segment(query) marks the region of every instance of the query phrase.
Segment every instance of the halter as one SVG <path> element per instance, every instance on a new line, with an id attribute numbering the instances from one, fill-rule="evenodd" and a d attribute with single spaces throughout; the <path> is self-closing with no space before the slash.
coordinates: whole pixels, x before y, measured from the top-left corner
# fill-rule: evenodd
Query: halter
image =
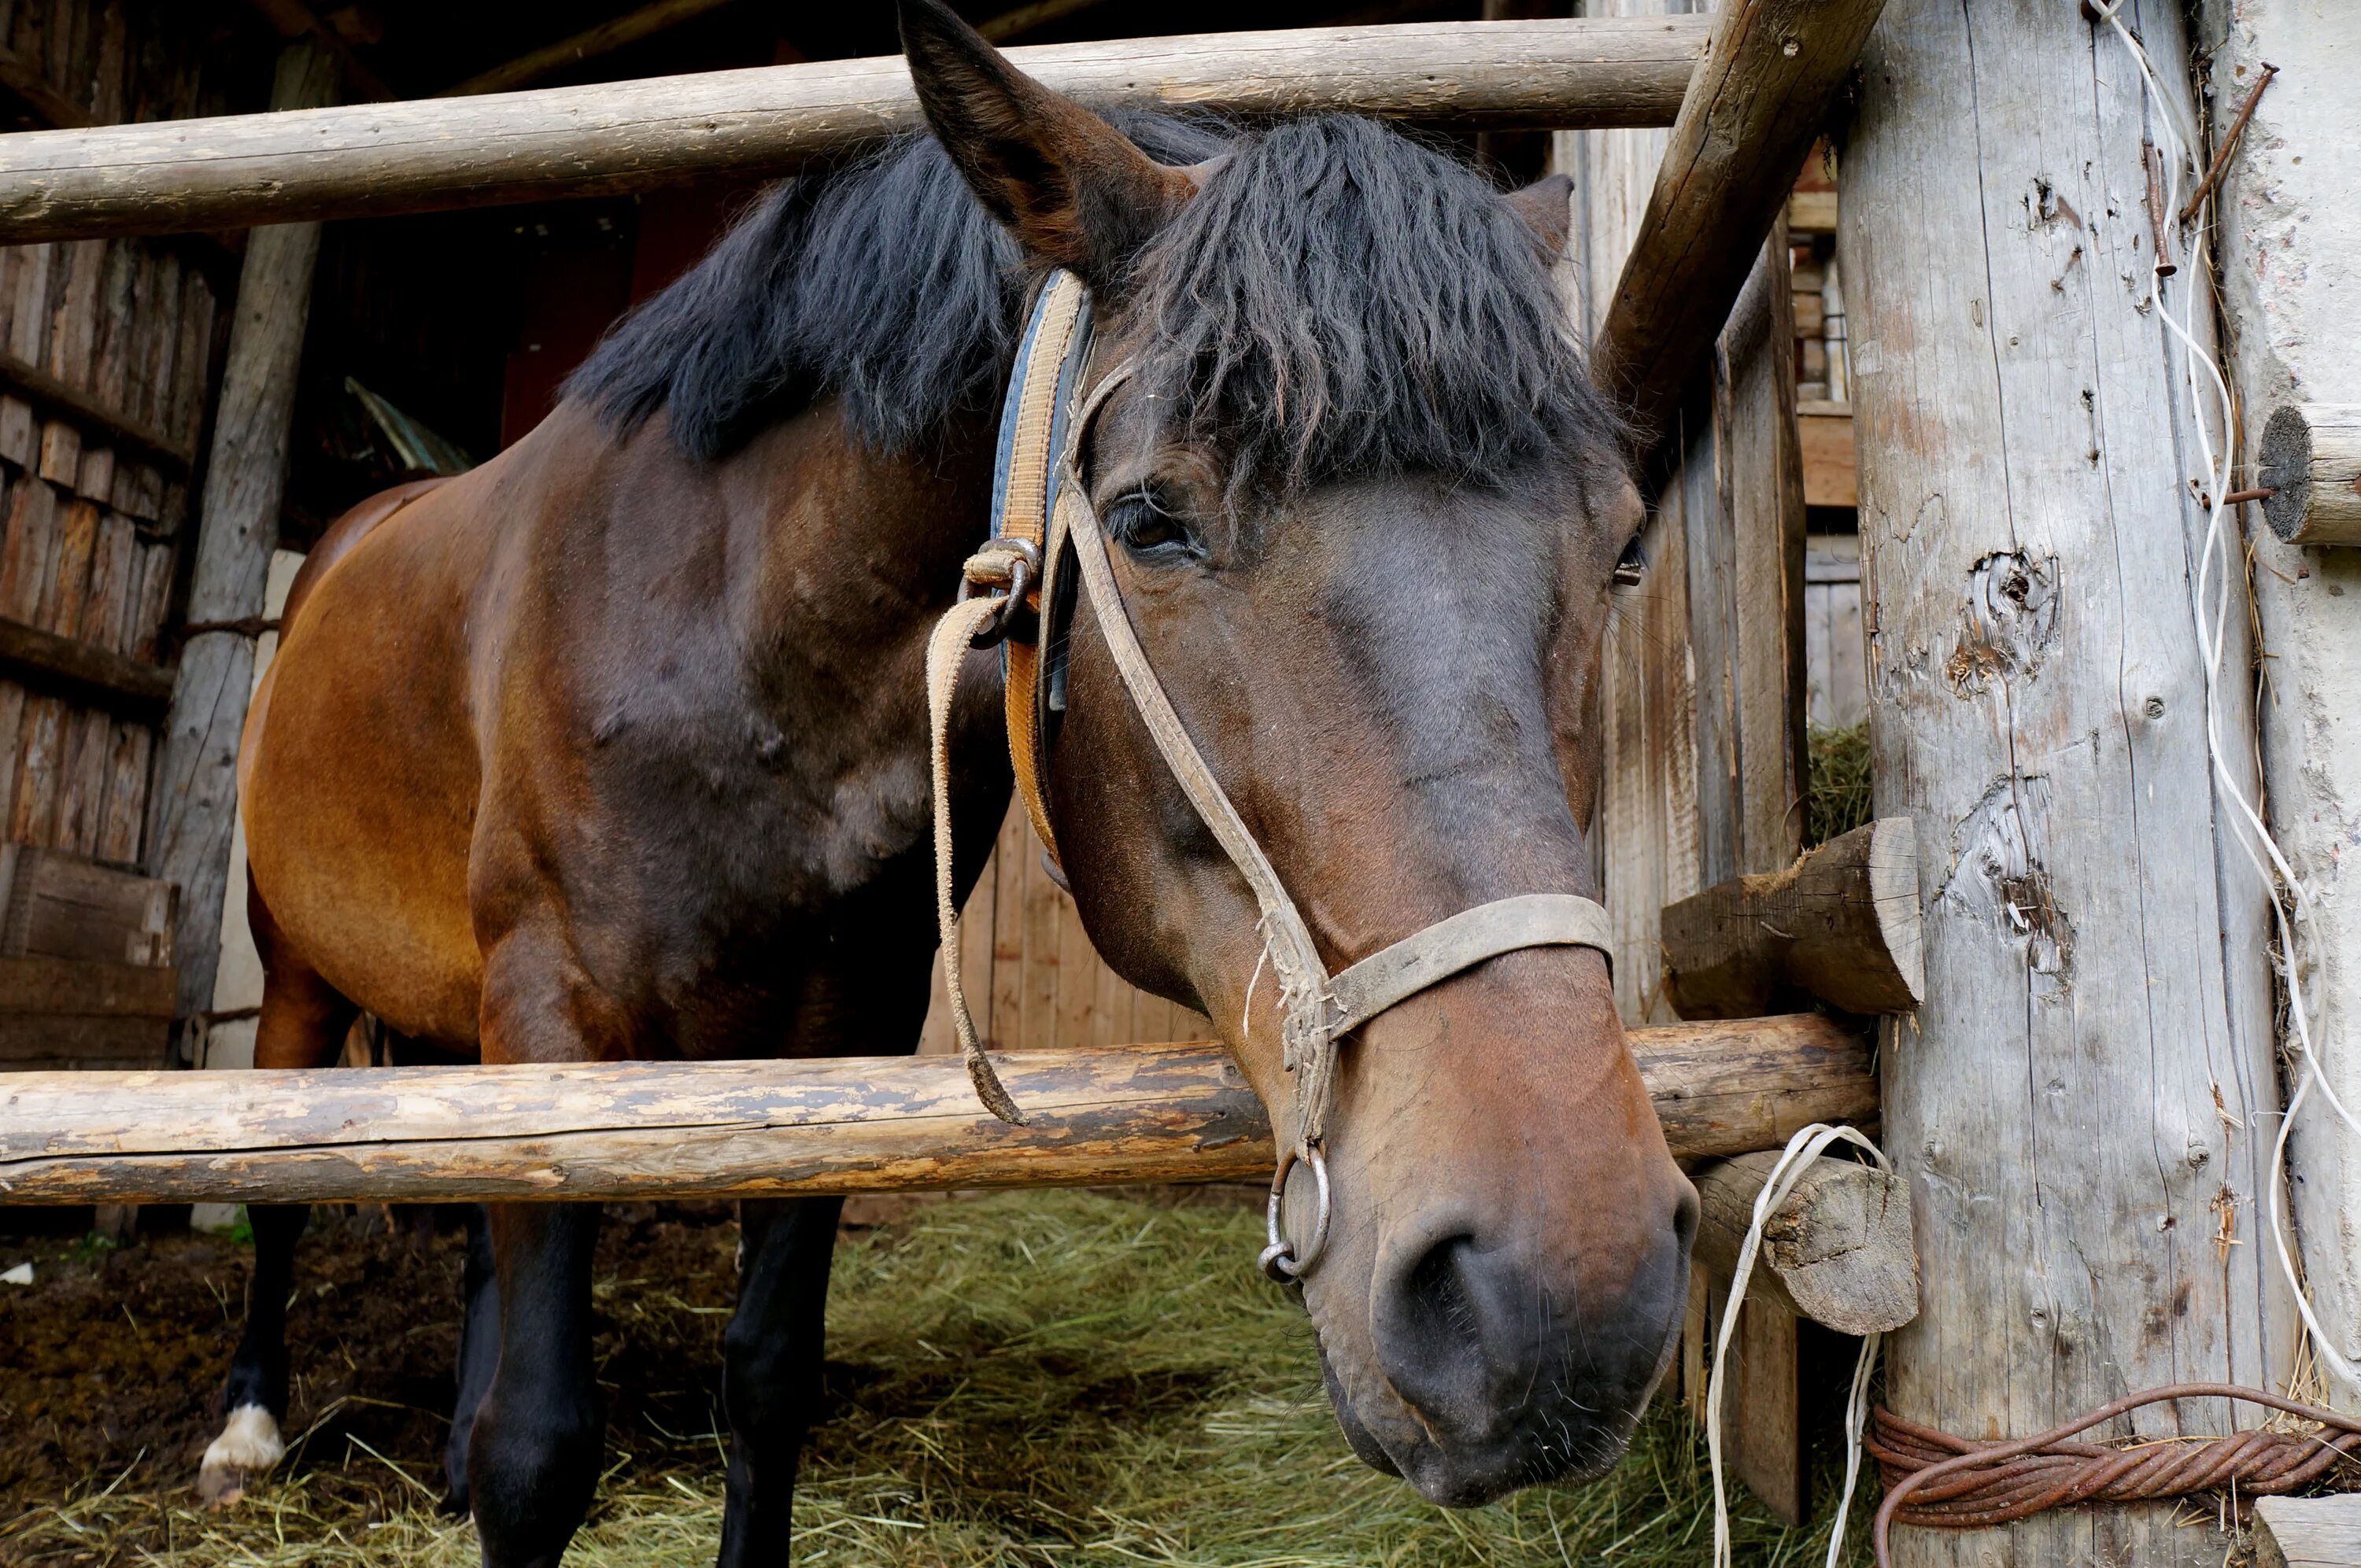
<path id="1" fill-rule="evenodd" d="M 1005 1122 L 1024 1122 L 985 1053 L 965 999 L 961 970 L 961 924 L 952 892 L 949 762 L 949 712 L 968 649 L 1001 645 L 1010 751 L 1018 793 L 1055 867 L 1058 850 L 1044 793 L 1047 751 L 1062 702 L 1062 610 L 1072 594 L 1064 568 L 1071 560 L 1131 699 L 1171 773 L 1254 894 L 1265 955 L 1278 985 L 1283 1065 L 1293 1089 L 1290 1123 L 1268 1199 L 1264 1272 L 1279 1281 L 1301 1277 L 1317 1262 L 1328 1233 L 1332 1194 L 1323 1149 L 1344 1036 L 1402 1001 L 1495 956 L 1535 946 L 1582 946 L 1611 957 L 1610 925 L 1601 904 L 1572 894 L 1530 894 L 1493 901 L 1449 916 L 1331 976 L 1306 922 L 1174 710 L 1133 628 L 1078 466 L 1080 450 L 1096 413 L 1133 368 L 1118 365 L 1084 395 L 1091 345 L 1091 301 L 1078 277 L 1057 270 L 1035 302 L 1012 376 L 1000 433 L 992 540 L 965 564 L 960 600 L 936 627 L 928 649 L 938 909 L 948 1001 L 966 1065 L 982 1102 Z M 1311 1167 L 1317 1190 L 1312 1233 L 1300 1250 L 1283 1234 L 1286 1183 L 1298 1163 Z"/>

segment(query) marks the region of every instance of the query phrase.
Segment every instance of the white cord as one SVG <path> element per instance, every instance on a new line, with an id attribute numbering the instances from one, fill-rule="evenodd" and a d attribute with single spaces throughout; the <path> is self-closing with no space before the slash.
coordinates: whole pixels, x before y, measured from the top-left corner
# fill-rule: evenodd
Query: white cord
<path id="1" fill-rule="evenodd" d="M 1706 1423 L 1715 1503 L 1714 1568 L 1730 1568 L 1732 1551 L 1722 1463 L 1721 1402 L 1726 1355 L 1759 1254 L 1765 1225 L 1829 1144 L 1841 1140 L 1865 1149 L 1879 1169 L 1892 1173 L 1892 1164 L 1873 1142 L 1851 1127 L 1816 1124 L 1799 1130 L 1789 1141 L 1755 1201 L 1749 1228 L 1737 1258 L 1716 1340 L 1707 1391 Z M 1858 1481 L 1871 1379 L 1882 1336 L 1874 1332 L 1863 1336 L 1845 1413 L 1847 1460 L 1844 1483 L 1829 1539 L 1826 1568 L 1837 1568 L 1843 1546 L 1850 1505 Z"/>
<path id="2" fill-rule="evenodd" d="M 2179 319 L 2165 302 L 2162 278 L 2153 283 L 2148 302 L 2184 350 L 2191 416 L 2205 466 L 2205 493 L 2210 508 L 2191 606 L 2205 672 L 2207 749 L 2218 795 L 2232 806 L 2240 845 L 2264 885 L 2279 940 L 2278 965 L 2286 984 L 2301 1077 L 2281 1117 L 2267 1187 L 2268 1213 L 2275 1251 L 2297 1310 L 2322 1363 L 2347 1390 L 2361 1392 L 2361 1372 L 2334 1345 L 2313 1311 L 2288 1244 L 2281 1197 L 2287 1178 L 2287 1148 L 2295 1119 L 2315 1085 L 2346 1128 L 2361 1137 L 2361 1124 L 2322 1072 L 2312 1032 L 2315 1000 L 2302 972 L 2300 955 L 2312 949 L 2313 899 L 2229 766 L 2219 728 L 2220 685 L 2234 575 L 2224 497 L 2232 489 L 2236 440 L 2234 402 L 2218 363 L 2193 335 L 2193 314 L 2199 281 L 2211 274 L 2206 231 L 2201 225 L 2191 250 L 2191 287 L 2183 291 Z M 2127 49 L 2140 72 L 2143 92 L 2159 112 L 2167 155 L 2164 218 L 2169 224 L 2179 209 L 2183 167 L 2196 167 L 2195 132 L 2158 82 L 2144 49 L 2120 20 L 2121 0 L 2093 0 L 2093 8 Z M 2206 416 L 2209 391 L 2217 406 L 2223 437 L 2219 463 Z M 2213 574 L 2218 555 L 2223 563 L 2218 583 Z"/>

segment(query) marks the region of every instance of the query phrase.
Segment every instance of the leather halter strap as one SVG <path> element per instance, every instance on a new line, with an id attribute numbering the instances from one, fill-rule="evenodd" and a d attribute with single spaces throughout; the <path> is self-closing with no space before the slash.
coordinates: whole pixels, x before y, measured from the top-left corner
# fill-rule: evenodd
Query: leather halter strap
<path id="1" fill-rule="evenodd" d="M 1070 404 L 1082 378 L 1069 360 L 1057 374 L 1057 401 L 1067 406 L 1043 496 L 1049 509 L 1041 576 L 1053 576 L 1070 550 L 1099 630 L 1137 712 L 1173 775 L 1257 900 L 1265 954 L 1278 982 L 1284 1066 L 1292 1080 L 1293 1116 L 1282 1149 L 1291 1158 L 1315 1159 L 1326 1132 L 1343 1036 L 1402 1001 L 1500 954 L 1540 946 L 1587 946 L 1611 959 L 1611 927 L 1603 905 L 1573 894 L 1530 894 L 1496 900 L 1444 918 L 1332 976 L 1298 907 L 1171 705 L 1130 620 L 1096 514 L 1079 475 L 1079 452 L 1098 410 L 1132 372 L 1128 364 L 1114 367 L 1075 407 Z M 933 725 L 939 911 L 950 1008 L 981 1097 L 1004 1120 L 1022 1121 L 985 1058 L 964 997 L 960 972 L 960 922 L 951 897 L 947 734 L 950 700 L 967 646 L 980 626 L 1012 609 L 1000 599 L 970 599 L 956 607 L 939 626 L 928 650 L 929 706 Z M 1014 754 L 1040 743 L 1036 691 L 1025 693 L 1027 724 L 1015 724 L 1018 694 L 1010 691 L 1010 741 L 1021 788 L 1029 777 L 1028 812 L 1047 829 L 1039 756 Z M 1066 355 L 1087 354 L 1087 297 L 1079 282 L 1060 271 L 1044 290 L 1044 301 L 1071 288 L 1081 299 Z M 986 582 L 1020 551 L 1005 546 L 999 534 L 970 565 L 970 577 Z M 1047 371 L 1036 367 L 1031 329 L 1011 399 L 1014 406 Z M 1316 1256 L 1316 1245 L 1285 1272 L 1299 1275 Z M 1028 584 L 1012 573 L 1002 580 L 1019 594 Z M 1026 419 L 1017 429 L 1047 430 L 1041 421 Z M 1005 450 L 1003 472 L 1016 471 Z"/>

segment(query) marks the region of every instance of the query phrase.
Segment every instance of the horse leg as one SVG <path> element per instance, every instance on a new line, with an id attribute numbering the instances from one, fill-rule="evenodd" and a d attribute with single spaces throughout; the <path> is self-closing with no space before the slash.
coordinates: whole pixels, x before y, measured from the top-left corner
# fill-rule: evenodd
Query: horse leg
<path id="1" fill-rule="evenodd" d="M 471 1426 L 467 1460 L 468 1489 L 486 1568 L 554 1568 L 588 1511 L 598 1474 L 604 1420 L 597 1405 L 592 1354 L 591 1283 L 600 1211 L 595 1203 L 502 1204 L 489 1208 L 499 1314 L 498 1355 Z M 613 1004 L 573 962 L 564 938 L 547 928 L 511 929 L 488 954 L 481 1044 L 487 1062 L 564 1062 L 619 1057 L 627 1025 Z"/>
<path id="2" fill-rule="evenodd" d="M 841 1198 L 741 1202 L 741 1295 L 724 1342 L 724 1403 L 731 1434 L 719 1568 L 744 1568 L 787 1562 L 792 1496 L 803 1443 L 819 1406 L 826 1299 Z M 935 937 L 922 897 L 928 867 L 915 859 L 876 890 L 876 907 L 853 915 L 830 948 L 853 957 L 815 965 L 806 974 L 786 1054 L 802 1057 L 877 1054 L 881 1041 L 906 1051 L 915 1047 L 924 1022 Z"/>
<path id="3" fill-rule="evenodd" d="M 723 1401 L 731 1431 L 719 1568 L 750 1568 L 787 1561 L 791 1500 L 801 1449 L 818 1402 L 824 1310 L 841 1198 L 741 1201 L 741 1257 L 739 1302 L 724 1339 Z"/>
<path id="4" fill-rule="evenodd" d="M 203 1456 L 197 1485 L 201 1500 L 219 1508 L 238 1500 L 249 1481 L 269 1469 L 284 1453 L 281 1425 L 286 1410 L 290 1367 L 285 1326 L 295 1246 L 309 1217 L 309 1206 L 254 1204 L 247 1210 L 254 1236 L 255 1262 L 248 1284 L 246 1320 L 224 1389 L 225 1427 Z M 279 942 L 258 897 L 248 903 L 255 936 L 265 963 L 265 990 L 258 1024 L 254 1065 L 258 1068 L 317 1068 L 335 1061 L 358 1010 Z"/>
<path id="5" fill-rule="evenodd" d="M 456 1516 L 469 1512 L 468 1457 L 475 1420 L 499 1362 L 500 1340 L 497 1280 L 489 1214 L 483 1205 L 467 1205 L 467 1245 L 463 1277 L 463 1320 L 456 1367 L 456 1395 L 445 1454 L 446 1495 L 444 1507 Z"/>

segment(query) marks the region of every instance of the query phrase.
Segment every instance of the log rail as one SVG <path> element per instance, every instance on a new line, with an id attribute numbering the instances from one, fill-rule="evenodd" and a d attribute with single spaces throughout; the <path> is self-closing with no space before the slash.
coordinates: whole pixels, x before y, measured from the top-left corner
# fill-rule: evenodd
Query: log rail
<path id="1" fill-rule="evenodd" d="M 776 173 L 919 126 L 921 120 L 905 62 L 893 57 L 771 67 L 489 95 L 36 132 L 0 137 L 0 245 L 364 216 L 629 192 L 719 172 Z M 1011 60 L 1052 87 L 1101 109 L 1200 110 L 1243 115 L 1340 110 L 1466 129 L 1671 125 L 1705 48 L 1707 18 L 1679 16 L 1295 29 L 1044 46 L 1009 50 Z"/>
<path id="2" fill-rule="evenodd" d="M 1029 1124 L 1005 1127 L 979 1107 L 957 1058 L 204 1072 L 34 1072 L 0 1076 L 0 1202 L 29 1204 L 214 1201 L 620 1200 L 793 1195 L 1268 1177 L 1275 1154 L 1262 1107 L 1220 1046 L 1202 1043 L 1006 1055 L 1000 1070 Z M 1736 1155 L 1779 1146 L 1802 1124 L 1874 1117 L 1879 1101 L 1867 1043 L 1829 1018 L 1802 1015 L 1638 1028 L 1631 1041 L 1675 1156 Z"/>

